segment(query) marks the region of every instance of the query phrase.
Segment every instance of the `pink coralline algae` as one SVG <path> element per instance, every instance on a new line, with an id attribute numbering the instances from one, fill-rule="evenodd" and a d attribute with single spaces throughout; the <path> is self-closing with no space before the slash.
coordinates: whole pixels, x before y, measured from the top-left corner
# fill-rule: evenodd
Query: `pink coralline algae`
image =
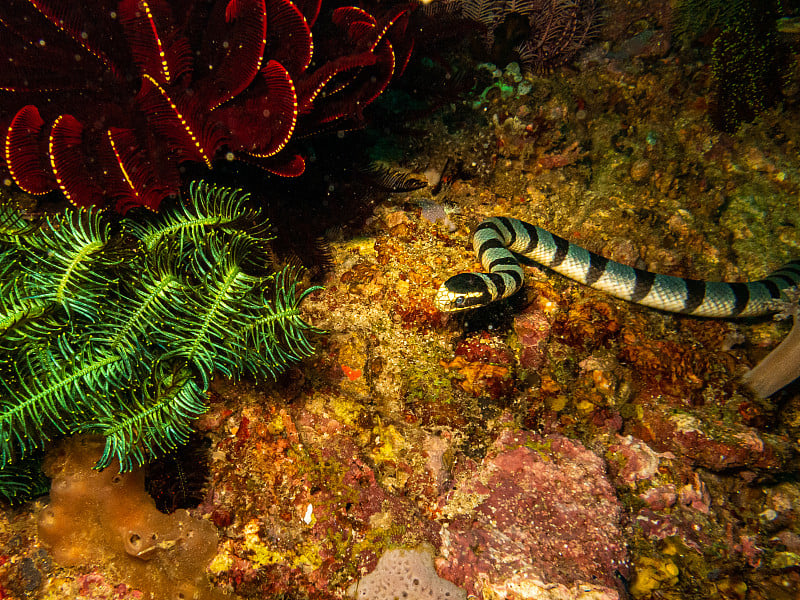
<path id="1" fill-rule="evenodd" d="M 410 474 L 413 469 L 388 450 L 391 440 L 368 445 L 373 453 L 367 453 L 353 441 L 353 427 L 327 413 L 323 401 L 313 409 L 298 406 L 294 411 L 248 407 L 240 418 L 235 434 L 221 439 L 214 450 L 225 462 L 212 479 L 209 500 L 202 509 L 212 515 L 230 515 L 226 533 L 229 539 L 211 571 L 242 596 L 269 597 L 304 590 L 317 600 L 341 598 L 336 589 L 353 581 L 357 574 L 371 571 L 387 545 L 414 546 L 422 541 L 438 547 L 438 524 L 421 514 L 418 506 L 403 495 L 391 492 L 392 484 L 423 494 L 427 489 L 433 501 L 438 491 L 432 478 L 424 474 L 419 482 Z M 423 450 L 409 449 L 410 460 L 424 461 Z M 351 405 L 337 405 L 345 418 Z M 388 438 L 392 430 L 387 426 L 382 430 Z"/>
<path id="2" fill-rule="evenodd" d="M 124 584 L 113 584 L 107 580 L 102 574 L 95 572 L 92 572 L 78 576 L 77 581 L 80 598 L 88 600 L 140 600 L 142 597 L 142 593 Z M 0 596 L 1 599 L 6 596 Z"/>
<path id="3" fill-rule="evenodd" d="M 657 511 L 662 511 L 675 505 L 678 499 L 678 495 L 674 485 L 665 485 L 651 488 L 639 494 L 639 498 L 645 502 L 648 508 Z"/>
<path id="4" fill-rule="evenodd" d="M 438 565 L 440 574 L 481 599 L 490 596 L 501 598 L 579 598 L 591 590 L 593 598 L 620 598 L 616 581 L 617 573 L 627 576 L 626 553 L 619 522 L 622 508 L 606 475 L 604 461 L 577 441 L 558 435 L 543 436 L 529 432 L 506 430 L 496 440 L 481 465 L 460 475 L 455 491 L 450 494 L 442 513 L 452 519 L 442 533 L 444 559 Z"/>

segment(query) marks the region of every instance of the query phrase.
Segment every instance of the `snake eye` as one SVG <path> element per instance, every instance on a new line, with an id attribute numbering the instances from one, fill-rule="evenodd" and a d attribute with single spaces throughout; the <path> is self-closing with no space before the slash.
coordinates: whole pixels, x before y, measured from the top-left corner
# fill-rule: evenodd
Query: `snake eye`
<path id="1" fill-rule="evenodd" d="M 460 307 L 464 304 L 465 300 L 466 299 L 462 296 L 460 296 L 456 298 L 454 304 L 456 305 L 454 306 Z"/>

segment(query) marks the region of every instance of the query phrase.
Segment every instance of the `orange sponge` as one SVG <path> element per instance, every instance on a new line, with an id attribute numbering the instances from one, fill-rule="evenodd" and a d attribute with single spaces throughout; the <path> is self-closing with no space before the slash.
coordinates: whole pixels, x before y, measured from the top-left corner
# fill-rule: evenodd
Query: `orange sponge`
<path id="1" fill-rule="evenodd" d="M 116 462 L 102 472 L 91 468 L 102 454 L 102 443 L 99 439 L 76 436 L 67 440 L 49 454 L 44 467 L 45 473 L 52 478 L 50 504 L 43 508 L 39 516 L 39 537 L 49 547 L 56 561 L 65 566 L 100 565 L 111 574 L 144 593 L 146 598 L 170 600 L 215 600 L 224 596 L 210 584 L 204 569 L 216 553 L 218 538 L 216 528 L 211 522 L 191 517 L 186 510 L 179 510 L 168 516 L 158 511 L 152 498 L 144 489 L 144 475 L 142 469 L 120 474 Z"/>

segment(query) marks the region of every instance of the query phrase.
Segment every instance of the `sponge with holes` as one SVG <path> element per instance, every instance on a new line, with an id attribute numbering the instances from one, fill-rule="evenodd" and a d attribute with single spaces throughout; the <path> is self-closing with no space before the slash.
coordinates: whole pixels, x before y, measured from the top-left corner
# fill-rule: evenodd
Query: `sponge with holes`
<path id="1" fill-rule="evenodd" d="M 168 515 L 158 511 L 153 500 L 144 488 L 144 475 L 142 469 L 120 474 L 116 464 L 100 472 L 92 468 L 102 452 L 102 443 L 95 439 L 77 436 L 67 440 L 49 453 L 44 466 L 45 471 L 52 479 L 50 502 L 39 514 L 39 538 L 50 550 L 56 561 L 65 566 L 102 564 L 110 578 L 123 581 L 143 592 L 143 598 L 157 600 L 217 600 L 223 597 L 209 582 L 204 568 L 216 553 L 218 535 L 212 522 L 191 517 L 184 509 Z"/>
<path id="2" fill-rule="evenodd" d="M 466 600 L 466 592 L 451 582 L 439 577 L 434 567 L 432 554 L 428 548 L 422 547 L 416 549 L 392 549 L 385 552 L 379 560 L 375 570 L 350 586 L 347 591 L 348 595 L 358 600 Z"/>

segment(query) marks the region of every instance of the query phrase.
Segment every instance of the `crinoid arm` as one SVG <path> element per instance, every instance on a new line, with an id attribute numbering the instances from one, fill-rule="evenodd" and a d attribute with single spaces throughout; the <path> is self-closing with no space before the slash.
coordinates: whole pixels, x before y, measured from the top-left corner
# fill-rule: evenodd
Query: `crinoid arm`
<path id="1" fill-rule="evenodd" d="M 45 346 L 28 348 L 26 352 L 18 352 L 0 383 L 0 465 L 22 458 L 57 436 L 70 433 L 85 419 L 112 415 L 113 407 L 108 398 L 131 385 L 131 364 L 126 358 L 110 353 L 104 348 L 87 344 L 85 340 L 62 333 Z"/>
<path id="2" fill-rule="evenodd" d="M 201 244 L 204 236 L 213 230 L 231 233 L 237 232 L 264 241 L 271 239 L 267 234 L 267 222 L 259 218 L 259 211 L 247 206 L 250 195 L 238 189 L 214 186 L 202 181 L 195 181 L 190 184 L 187 202 L 179 202 L 163 210 L 160 214 L 137 220 L 127 218 L 123 225 L 151 251 L 164 239 L 174 239 L 190 247 Z"/>
<path id="3" fill-rule="evenodd" d="M 91 208 L 67 211 L 63 214 L 46 218 L 42 225 L 33 235 L 25 238 L 20 248 L 25 256 L 25 268 L 28 274 L 27 287 L 33 297 L 60 306 L 67 314 L 92 321 L 98 318 L 101 303 L 97 301 L 108 293 L 108 287 L 116 283 L 115 268 L 124 262 L 127 257 L 121 248 L 110 248 L 111 240 L 110 226 L 102 211 Z"/>
<path id="4" fill-rule="evenodd" d="M 300 305 L 309 294 L 321 288 L 315 285 L 299 292 L 301 270 L 290 266 L 275 274 L 268 283 L 253 290 L 244 308 L 247 313 L 246 325 L 225 341 L 239 358 L 241 372 L 257 377 L 275 377 L 289 365 L 296 363 L 312 354 L 314 349 L 308 338 L 308 333 L 322 333 L 322 331 L 311 326 L 302 319 Z"/>
<path id="5" fill-rule="evenodd" d="M 206 393 L 189 369 L 176 364 L 157 363 L 149 381 L 143 382 L 141 386 L 116 399 L 118 404 L 112 415 L 103 415 L 78 427 L 75 432 L 103 435 L 106 449 L 94 468 L 102 469 L 108 467 L 114 459 L 118 459 L 121 471 L 128 471 L 145 463 L 152 458 L 162 456 L 185 444 L 192 430 L 192 422 L 207 410 Z"/>
<path id="6" fill-rule="evenodd" d="M 96 468 L 106 468 L 116 461 L 126 471 L 171 451 L 188 440 L 193 421 L 207 410 L 207 393 L 212 377 L 275 376 L 313 351 L 308 335 L 316 330 L 302 320 L 299 304 L 315 288 L 301 289 L 299 269 L 286 268 L 274 273 L 264 269 L 269 262 L 267 225 L 247 204 L 247 193 L 196 182 L 184 202 L 137 223 L 127 218 L 119 228 L 96 209 L 71 209 L 32 228 L 0 208 L 0 470 L 0 496 L 17 499 L 36 488 L 32 471 L 18 467 L 56 438 L 78 432 L 104 436 L 106 449 Z"/>

